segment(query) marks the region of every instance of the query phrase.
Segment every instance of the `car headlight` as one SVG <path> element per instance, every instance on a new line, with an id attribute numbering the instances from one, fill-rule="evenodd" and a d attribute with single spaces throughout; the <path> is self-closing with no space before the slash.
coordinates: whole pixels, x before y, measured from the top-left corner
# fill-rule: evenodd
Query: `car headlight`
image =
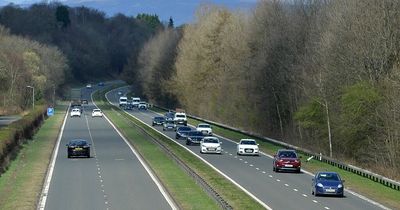
<path id="1" fill-rule="evenodd" d="M 317 186 L 322 188 L 324 186 L 320 183 L 317 183 Z"/>
<path id="2" fill-rule="evenodd" d="M 343 186 L 344 185 L 340 184 L 339 183 L 338 188 L 342 188 Z"/>

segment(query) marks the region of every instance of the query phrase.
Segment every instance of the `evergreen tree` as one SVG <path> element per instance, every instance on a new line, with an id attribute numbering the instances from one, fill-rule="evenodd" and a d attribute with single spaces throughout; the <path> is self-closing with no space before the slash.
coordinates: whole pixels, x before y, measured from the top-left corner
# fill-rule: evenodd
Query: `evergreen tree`
<path id="1" fill-rule="evenodd" d="M 70 20 L 68 8 L 66 6 L 60 5 L 62 6 L 58 6 L 56 10 L 56 16 L 57 22 L 61 23 L 63 28 L 64 28 L 70 25 Z"/>
<path id="2" fill-rule="evenodd" d="M 169 18 L 168 28 L 174 28 L 174 22 L 172 17 Z"/>

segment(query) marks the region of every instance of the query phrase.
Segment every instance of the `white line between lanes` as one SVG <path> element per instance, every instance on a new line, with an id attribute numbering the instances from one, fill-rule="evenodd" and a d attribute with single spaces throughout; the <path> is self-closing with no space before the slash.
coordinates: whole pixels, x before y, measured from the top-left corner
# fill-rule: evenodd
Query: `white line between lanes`
<path id="1" fill-rule="evenodd" d="M 44 188 L 43 188 L 37 209 L 42 210 L 46 209 L 45 208 L 47 198 L 50 185 L 54 169 L 56 160 L 57 157 L 60 144 L 63 134 L 67 118 L 69 113 L 70 105 L 69 105 L 66 113 L 64 119 L 61 129 L 58 135 L 57 142 L 54 149 L 48 169 L 46 177 L 44 184 Z"/>
<path id="2" fill-rule="evenodd" d="M 105 114 L 104 116 L 105 118 L 108 122 L 114 129 L 125 142 L 129 147 L 134 154 L 150 176 L 155 184 L 156 184 L 159 190 L 162 194 L 170 206 L 173 210 L 177 210 L 179 209 L 164 187 L 160 182 L 153 172 L 152 172 L 150 168 L 145 162 L 143 159 L 132 146 L 129 142 L 109 119 Z M 92 92 L 91 97 L 92 101 L 94 105 L 98 108 L 94 101 L 93 100 L 93 94 Z M 109 101 L 107 97 L 105 98 Z"/>
<path id="3" fill-rule="evenodd" d="M 272 208 L 258 198 L 235 181 L 224 173 L 218 169 L 210 163 L 192 151 L 184 146 L 178 143 L 178 142 L 164 134 L 165 133 L 160 132 L 152 127 L 147 125 L 147 124 L 130 113 L 124 110 L 123 111 L 133 117 L 137 120 L 146 125 L 150 128 L 156 131 L 165 137 L 176 143 L 178 145 L 186 150 L 198 158 L 202 161 L 221 175 L 227 179 L 242 190 L 243 191 L 255 200 L 261 205 L 265 208 L 269 210 L 272 210 Z M 105 94 L 107 101 L 115 106 L 113 103 L 111 103 L 107 96 L 108 93 L 112 91 L 112 90 Z"/>

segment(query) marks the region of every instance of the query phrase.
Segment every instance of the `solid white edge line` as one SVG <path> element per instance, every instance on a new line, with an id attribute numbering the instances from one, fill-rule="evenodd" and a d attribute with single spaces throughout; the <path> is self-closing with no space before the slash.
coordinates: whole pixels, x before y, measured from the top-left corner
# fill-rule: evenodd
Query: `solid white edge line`
<path id="1" fill-rule="evenodd" d="M 380 203 L 366 197 L 351 190 L 345 188 L 345 191 L 359 198 L 376 206 L 385 210 L 391 210 L 391 208 L 389 208 Z M 235 144 L 237 144 L 237 142 L 222 136 L 213 133 L 213 135 L 223 139 L 227 141 L 229 141 Z M 273 156 L 261 151 L 260 153 L 263 155 L 272 159 L 274 158 Z M 314 174 L 310 172 L 303 169 L 300 170 L 303 172 L 311 176 L 314 176 Z M 151 110 L 148 110 L 158 115 L 162 115 L 161 114 Z M 117 90 L 115 89 L 105 93 L 107 94 L 112 91 Z M 115 105 L 109 101 L 107 97 L 106 97 L 109 103 Z M 124 87 L 116 88 L 118 89 L 122 88 L 126 88 L 126 86 Z M 188 124 L 189 125 L 193 127 L 195 127 L 194 125 Z"/>
<path id="2" fill-rule="evenodd" d="M 178 208 L 173 200 L 167 192 L 163 185 L 162 185 L 153 173 L 150 168 L 143 159 L 137 152 L 129 142 L 116 127 L 109 119 L 105 114 L 103 115 L 108 122 L 114 129 L 125 142 L 134 154 L 150 176 L 153 181 L 157 186 L 159 190 L 162 194 L 170 206 L 173 210 L 177 210 L 180 208 Z M 98 108 L 93 99 L 93 92 L 91 95 L 92 103 Z M 105 94 L 107 95 L 110 92 L 110 91 Z M 108 102 L 108 99 L 106 95 L 106 98 Z"/>
<path id="3" fill-rule="evenodd" d="M 66 112 L 62 126 L 58 136 L 57 142 L 53 151 L 53 155 L 52 155 L 51 159 L 46 176 L 45 182 L 44 183 L 44 187 L 41 193 L 41 195 L 39 203 L 37 207 L 37 209 L 42 210 L 46 209 L 45 208 L 47 198 L 49 189 L 51 182 L 52 177 L 55 165 L 62 136 L 63 136 L 63 134 L 65 126 L 67 120 L 70 107 L 70 103 Z"/>
<path id="4" fill-rule="evenodd" d="M 265 208 L 269 210 L 272 210 L 272 208 L 270 207 L 250 192 L 248 191 L 243 187 L 231 178 L 218 169 L 214 166 L 198 155 L 184 146 L 178 143 L 178 142 L 171 138 L 165 135 L 164 133 L 160 132 L 147 124 L 128 112 L 127 113 L 124 109 L 123 111 L 133 117 L 137 120 L 151 128 L 159 133 L 165 137 L 171 140 L 198 158 L 206 164 L 217 172 L 243 191 L 255 200 L 261 205 Z M 113 103 L 111 103 L 107 96 L 107 94 L 114 90 L 108 91 L 105 95 L 106 98 L 109 103 L 115 106 Z"/>

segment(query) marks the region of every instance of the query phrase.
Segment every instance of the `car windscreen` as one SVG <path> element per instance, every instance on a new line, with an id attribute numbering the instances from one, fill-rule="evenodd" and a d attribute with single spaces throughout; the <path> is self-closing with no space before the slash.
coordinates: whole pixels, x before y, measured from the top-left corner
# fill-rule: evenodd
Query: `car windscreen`
<path id="1" fill-rule="evenodd" d="M 333 173 L 320 173 L 318 177 L 318 179 L 322 180 L 335 181 L 339 181 L 339 178 L 337 174 Z"/>
<path id="2" fill-rule="evenodd" d="M 282 158 L 297 158 L 297 156 L 295 152 L 289 151 L 282 151 L 284 152 L 279 152 L 278 156 Z"/>
<path id="3" fill-rule="evenodd" d="M 179 127 L 178 130 L 181 131 L 189 131 L 192 129 L 189 127 Z"/>
<path id="4" fill-rule="evenodd" d="M 256 142 L 255 141 L 245 140 L 240 142 L 242 143 L 240 144 L 249 145 L 256 145 Z"/>
<path id="5" fill-rule="evenodd" d="M 158 121 L 163 121 L 165 119 L 162 117 L 155 117 L 154 119 Z"/>
<path id="6" fill-rule="evenodd" d="M 177 114 L 176 117 L 179 118 L 185 118 L 185 115 Z"/>
<path id="7" fill-rule="evenodd" d="M 207 138 L 202 140 L 204 141 L 202 142 L 207 143 L 219 143 L 219 140 L 214 138 Z"/>
<path id="8" fill-rule="evenodd" d="M 127 99 L 120 99 L 120 102 L 127 102 Z"/>
<path id="9" fill-rule="evenodd" d="M 80 110 L 78 109 L 74 109 L 71 111 L 76 112 L 80 112 Z"/>
<path id="10" fill-rule="evenodd" d="M 201 132 L 195 131 L 191 131 L 193 132 L 189 132 L 188 135 L 189 136 L 203 136 L 203 133 Z"/>
<path id="11" fill-rule="evenodd" d="M 200 128 L 210 128 L 210 125 L 201 124 L 197 126 Z"/>

